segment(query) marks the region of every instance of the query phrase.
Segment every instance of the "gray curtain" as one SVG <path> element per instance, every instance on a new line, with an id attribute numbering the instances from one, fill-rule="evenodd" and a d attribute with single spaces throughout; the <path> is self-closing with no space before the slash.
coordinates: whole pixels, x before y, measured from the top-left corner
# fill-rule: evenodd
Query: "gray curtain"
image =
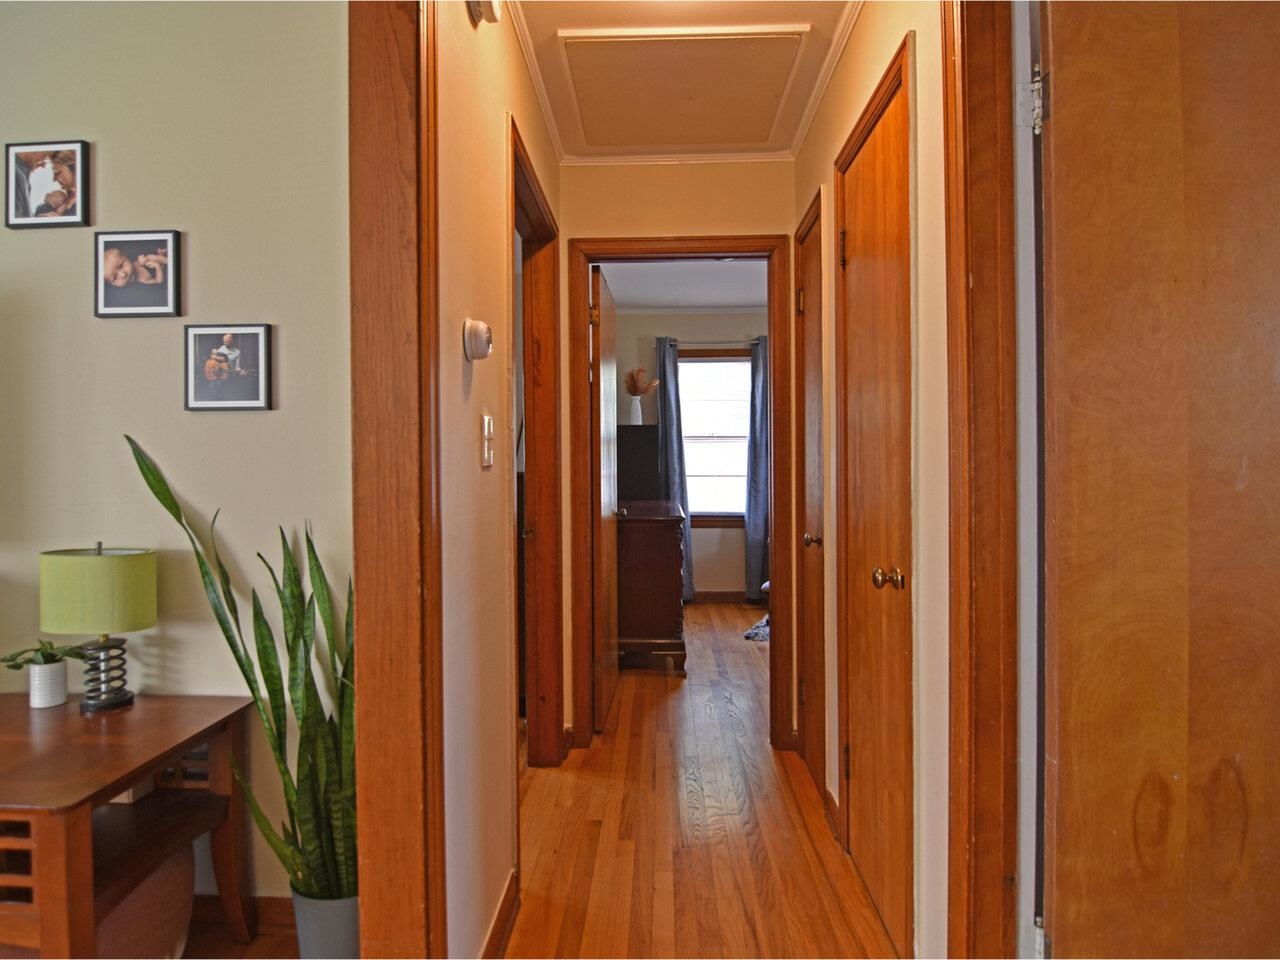
<path id="1" fill-rule="evenodd" d="M 678 345 L 674 338 L 660 337 L 655 340 L 659 409 L 659 472 L 663 479 L 666 499 L 679 503 L 685 512 L 683 541 L 682 596 L 686 602 L 692 600 L 694 593 L 692 574 L 692 544 L 679 398 Z"/>
<path id="2" fill-rule="evenodd" d="M 770 452 L 767 337 L 761 336 L 751 349 L 751 381 L 747 470 L 747 491 L 744 521 L 746 546 L 746 597 L 753 600 L 763 599 L 761 587 L 769 578 L 769 555 L 768 546 L 769 524 L 769 482 Z"/>

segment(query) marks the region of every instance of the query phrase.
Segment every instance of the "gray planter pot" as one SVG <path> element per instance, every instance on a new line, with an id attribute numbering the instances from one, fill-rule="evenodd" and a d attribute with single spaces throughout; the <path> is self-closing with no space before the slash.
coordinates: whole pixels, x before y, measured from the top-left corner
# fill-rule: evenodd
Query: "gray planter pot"
<path id="1" fill-rule="evenodd" d="M 352 960 L 359 957 L 359 930 L 358 897 L 339 899 L 315 899 L 304 896 L 293 889 L 292 895 L 301 960 L 320 960 L 325 957 L 340 960 Z"/>

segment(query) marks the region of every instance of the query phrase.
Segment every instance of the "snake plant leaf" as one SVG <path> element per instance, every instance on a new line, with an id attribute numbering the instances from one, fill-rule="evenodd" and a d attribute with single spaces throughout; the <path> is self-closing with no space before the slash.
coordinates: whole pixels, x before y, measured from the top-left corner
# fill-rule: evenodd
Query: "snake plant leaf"
<path id="1" fill-rule="evenodd" d="M 283 619 L 286 635 L 292 635 L 296 642 L 299 635 L 305 603 L 300 574 L 294 555 L 282 526 L 279 531 L 282 554 L 281 584 L 283 588 L 281 599 Z"/>
<path id="2" fill-rule="evenodd" d="M 283 754 L 287 752 L 287 711 L 279 656 L 273 631 L 264 613 L 256 588 L 252 593 L 253 624 L 259 665 L 267 691 L 274 724 L 278 750 Z"/>
<path id="3" fill-rule="evenodd" d="M 300 891 L 309 896 L 325 898 L 327 872 L 324 865 L 324 855 L 319 834 L 321 830 L 327 831 L 327 823 L 322 820 L 318 794 L 314 744 L 315 738 L 314 725 L 306 717 L 305 711 L 300 725 L 297 761 L 298 794 L 297 813 L 297 824 L 302 855 L 306 868 L 308 882 L 314 893 L 300 887 Z"/>
<path id="4" fill-rule="evenodd" d="M 315 549 L 309 527 L 305 531 L 305 544 L 310 582 L 311 587 L 325 635 L 330 671 L 329 676 L 336 681 L 339 675 L 338 656 L 339 639 L 336 634 L 333 604 L 327 579 Z"/>
<path id="5" fill-rule="evenodd" d="M 233 758 L 232 763 L 233 775 L 244 791 L 251 814 L 260 832 L 289 875 L 292 882 L 296 884 L 303 879 L 305 872 L 298 849 L 273 828 L 262 809 L 253 791 Z"/>
<path id="6" fill-rule="evenodd" d="M 185 520 L 174 493 L 157 465 L 132 437 L 124 435 L 131 448 L 136 462 L 145 482 L 157 500 L 169 513 L 177 521 L 185 527 Z"/>
<path id="7" fill-rule="evenodd" d="M 240 626 L 240 619 L 237 605 L 227 569 L 221 559 L 217 544 L 216 531 L 216 524 L 221 511 L 219 507 L 214 514 L 210 524 L 210 544 L 222 589 L 223 597 L 235 626 L 237 635 L 241 636 L 242 646 L 244 646 Z"/>

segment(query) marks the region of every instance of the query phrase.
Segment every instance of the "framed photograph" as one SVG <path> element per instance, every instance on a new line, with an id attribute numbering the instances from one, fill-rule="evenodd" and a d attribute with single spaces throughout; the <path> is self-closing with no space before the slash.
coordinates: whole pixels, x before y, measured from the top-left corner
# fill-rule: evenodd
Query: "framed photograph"
<path id="1" fill-rule="evenodd" d="M 186 410 L 271 410 L 271 352 L 269 324 L 241 324 L 237 325 L 186 325 L 185 330 L 185 355 L 186 361 L 184 406 Z"/>
<path id="2" fill-rule="evenodd" d="M 179 232 L 170 231 L 95 232 L 95 315 L 101 318 L 115 317 L 178 316 L 180 283 Z"/>
<path id="3" fill-rule="evenodd" d="M 52 142 L 7 144 L 5 181 L 6 225 L 11 228 L 29 228 L 67 226 L 84 226 L 88 224 L 89 144 L 85 141 L 56 141 Z"/>

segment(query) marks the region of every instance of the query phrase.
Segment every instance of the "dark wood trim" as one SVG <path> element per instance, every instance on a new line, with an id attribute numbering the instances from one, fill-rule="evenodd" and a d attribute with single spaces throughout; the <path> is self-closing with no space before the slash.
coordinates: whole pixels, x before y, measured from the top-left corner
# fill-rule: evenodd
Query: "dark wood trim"
<path id="1" fill-rule="evenodd" d="M 815 195 L 797 227 L 794 238 L 795 245 L 797 249 L 821 218 L 821 191 L 819 190 Z"/>
<path id="2" fill-rule="evenodd" d="M 777 749 L 794 749 L 792 643 L 794 551 L 779 550 L 777 544 L 793 544 L 792 445 L 793 422 L 790 389 L 792 334 L 790 307 L 790 240 L 789 236 L 755 236 L 571 239 L 568 245 L 569 298 L 569 371 L 588 369 L 588 317 L 589 265 L 594 262 L 715 259 L 723 256 L 750 257 L 768 260 L 768 331 L 770 339 L 770 392 L 772 400 L 773 470 L 771 481 L 771 548 L 770 740 Z M 590 605 L 580 601 L 591 582 L 590 504 L 591 444 L 589 385 L 584 377 L 569 377 L 571 573 L 574 592 L 572 617 L 573 713 L 576 746 L 589 746 L 592 734 L 592 629 Z"/>
<path id="3" fill-rule="evenodd" d="M 741 514 L 722 514 L 700 513 L 690 515 L 690 523 L 693 528 L 745 528 L 745 517 Z"/>
<path id="4" fill-rule="evenodd" d="M 748 602 L 744 591 L 698 591 L 693 595 L 692 602 L 723 602 L 744 603 Z"/>
<path id="5" fill-rule="evenodd" d="M 363 640 L 356 716 L 361 944 L 363 956 L 447 956 L 444 844 L 442 679 L 441 503 L 439 478 L 437 141 L 436 4 L 402 3 L 352 4 L 349 10 L 349 100 L 362 108 L 352 111 L 349 125 L 354 579 L 358 597 L 355 631 Z"/>
<path id="6" fill-rule="evenodd" d="M 1017 785 L 1017 401 L 1011 13 L 1007 5 L 944 2 L 942 6 L 947 257 L 950 442 L 951 585 L 950 782 L 948 952 L 952 957 L 1012 957 L 1016 955 Z"/>
<path id="7" fill-rule="evenodd" d="M 823 797 L 825 813 L 830 828 L 842 846 L 846 843 L 843 838 L 844 831 L 841 825 L 842 819 L 847 820 L 847 818 L 842 818 L 837 802 L 829 789 L 825 785 L 821 785 Z"/>
<path id="8" fill-rule="evenodd" d="M 747 347 L 734 348 L 726 347 L 704 348 L 692 347 L 681 347 L 677 345 L 678 357 L 682 359 L 749 359 L 751 355 L 751 349 Z"/>
<path id="9" fill-rule="evenodd" d="M 516 228 L 523 240 L 523 288 L 514 295 L 522 297 L 525 424 L 525 586 L 527 762 L 532 767 L 560 765 L 565 755 L 563 740 L 564 703 L 562 514 L 559 259 L 558 235 L 555 218 L 514 120 L 510 124 L 512 167 L 511 197 Z M 518 638 L 513 632 L 513 651 Z"/>
<path id="10" fill-rule="evenodd" d="M 518 915 L 521 904 L 519 893 L 519 871 L 513 869 L 503 893 L 497 912 L 481 953 L 481 958 L 499 958 L 504 956 Z"/>
<path id="11" fill-rule="evenodd" d="M 288 897 L 264 897 L 252 897 L 258 923 L 258 933 L 286 931 L 293 932 L 296 928 L 292 899 Z M 195 922 L 210 923 L 227 922 L 219 895 L 195 895 L 191 919 Z"/>

